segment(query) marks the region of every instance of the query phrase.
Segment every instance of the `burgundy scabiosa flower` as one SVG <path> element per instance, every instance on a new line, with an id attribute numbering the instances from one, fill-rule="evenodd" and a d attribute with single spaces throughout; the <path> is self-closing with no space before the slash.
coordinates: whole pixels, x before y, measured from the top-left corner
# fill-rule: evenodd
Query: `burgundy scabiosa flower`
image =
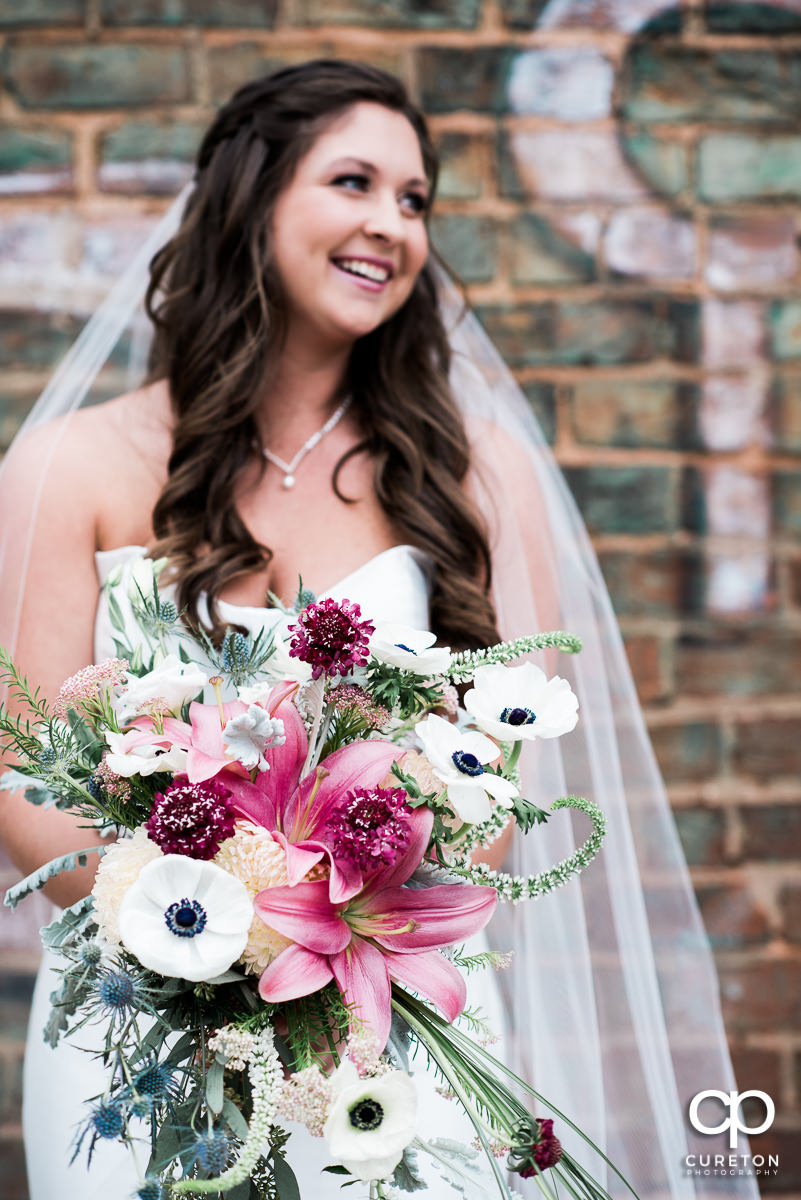
<path id="1" fill-rule="evenodd" d="M 507 1164 L 508 1168 L 524 1178 L 533 1177 L 538 1171 L 543 1171 L 558 1164 L 562 1156 L 561 1142 L 553 1133 L 553 1120 L 549 1118 L 536 1118 L 536 1126 L 527 1123 L 517 1132 L 531 1140 L 513 1147 Z"/>
<path id="2" fill-rule="evenodd" d="M 148 835 L 166 854 L 177 854 L 201 860 L 211 860 L 217 852 L 221 843 L 235 833 L 236 813 L 228 803 L 233 793 L 215 778 L 198 783 L 190 783 L 187 774 L 176 775 L 173 785 L 162 793 L 156 793 L 150 816 L 146 824 Z"/>
<path id="3" fill-rule="evenodd" d="M 297 623 L 288 627 L 291 634 L 289 654 L 311 665 L 313 678 L 317 680 L 323 673 L 329 676 L 350 674 L 354 666 L 366 664 L 369 656 L 369 640 L 375 630 L 373 623 L 362 617 L 360 606 L 347 600 L 337 601 L 330 597 L 307 606 L 299 615 Z"/>
<path id="4" fill-rule="evenodd" d="M 327 823 L 328 839 L 335 859 L 348 861 L 364 872 L 380 865 L 392 866 L 409 845 L 411 833 L 408 817 L 412 811 L 407 805 L 407 793 L 401 788 L 387 788 L 378 786 L 370 788 L 357 788 L 352 791 L 338 810 L 332 814 Z"/>

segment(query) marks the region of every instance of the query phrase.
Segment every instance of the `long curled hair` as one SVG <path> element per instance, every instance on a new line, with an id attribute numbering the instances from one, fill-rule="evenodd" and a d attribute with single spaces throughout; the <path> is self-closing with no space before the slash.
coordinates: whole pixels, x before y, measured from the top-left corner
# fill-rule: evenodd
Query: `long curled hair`
<path id="1" fill-rule="evenodd" d="M 340 60 L 320 59 L 280 70 L 246 85 L 223 107 L 198 148 L 196 182 L 177 235 L 154 257 L 146 304 L 155 329 L 149 376 L 168 380 L 175 422 L 168 478 L 152 513 L 158 553 L 170 556 L 180 603 L 190 623 L 199 623 L 199 603 L 205 595 L 213 637 L 223 633 L 216 600 L 233 578 L 265 570 L 273 552 L 254 538 L 235 507 L 236 486 L 258 443 L 256 415 L 286 332 L 286 306 L 270 240 L 270 220 L 276 201 L 318 135 L 356 102 L 374 102 L 404 115 L 416 131 L 432 198 L 438 174 L 438 160 L 425 123 L 398 79 L 370 65 Z M 407 542 L 428 551 L 433 561 L 431 628 L 453 648 L 487 645 L 498 639 L 490 596 L 491 568 L 486 530 L 462 487 L 471 459 L 463 421 L 449 387 L 450 347 L 439 311 L 433 273 L 427 263 L 404 305 L 385 323 L 356 341 L 350 355 L 347 380 L 362 437 L 335 465 L 332 484 L 339 499 L 338 475 L 347 458 L 366 449 L 374 464 L 374 489 L 382 508 Z"/>

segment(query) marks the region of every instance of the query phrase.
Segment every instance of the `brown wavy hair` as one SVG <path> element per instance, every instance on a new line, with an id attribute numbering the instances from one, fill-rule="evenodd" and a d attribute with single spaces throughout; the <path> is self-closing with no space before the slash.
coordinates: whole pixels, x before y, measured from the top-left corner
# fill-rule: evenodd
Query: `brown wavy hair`
<path id="1" fill-rule="evenodd" d="M 223 629 L 216 601 L 233 578 L 265 570 L 273 552 L 253 537 L 235 506 L 236 483 L 259 447 L 256 416 L 286 332 L 285 302 L 270 243 L 270 220 L 276 201 L 305 153 L 330 122 L 358 102 L 374 102 L 405 115 L 417 133 L 431 197 L 437 184 L 438 160 L 424 120 L 398 79 L 372 66 L 351 61 L 320 59 L 280 70 L 246 85 L 223 107 L 198 148 L 196 182 L 177 234 L 153 259 L 146 305 L 155 328 L 149 378 L 167 378 L 175 423 L 168 479 L 153 511 L 154 552 L 171 557 L 179 601 L 190 624 L 198 624 L 200 598 L 206 595 L 212 636 L 219 640 Z M 349 457 L 365 449 L 374 463 L 374 488 L 381 506 L 407 542 L 428 551 L 434 563 L 430 622 L 439 639 L 455 647 L 484 646 L 498 639 L 490 593 L 491 567 L 486 529 L 461 487 L 471 460 L 466 432 L 448 383 L 450 349 L 439 311 L 431 266 L 426 264 L 405 304 L 388 321 L 353 344 L 346 380 L 363 437 L 335 466 L 332 483 L 339 499 L 338 474 Z"/>

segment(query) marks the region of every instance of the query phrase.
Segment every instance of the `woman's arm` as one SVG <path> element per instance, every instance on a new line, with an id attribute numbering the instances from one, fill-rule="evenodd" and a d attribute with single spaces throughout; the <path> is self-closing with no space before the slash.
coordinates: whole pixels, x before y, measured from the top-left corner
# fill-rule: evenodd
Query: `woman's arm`
<path id="1" fill-rule="evenodd" d="M 34 687 L 39 686 L 44 697 L 52 702 L 64 680 L 93 660 L 93 627 L 98 591 L 94 562 L 98 508 L 96 502 L 109 461 L 102 421 L 89 411 L 55 421 L 17 441 L 7 456 L 0 485 L 0 527 L 4 532 L 5 550 L 0 577 L 0 634 L 7 643 L 14 637 L 13 660 Z M 102 840 L 92 828 L 82 827 L 74 816 L 55 808 L 44 809 L 26 802 L 23 791 L 0 793 L 0 835 L 12 860 L 24 875 L 60 855 L 98 843 Z M 45 895 L 62 906 L 72 904 L 90 891 L 95 863 L 58 877 L 45 887 Z M 4 767 L 14 766 L 12 759 L 5 758 Z"/>

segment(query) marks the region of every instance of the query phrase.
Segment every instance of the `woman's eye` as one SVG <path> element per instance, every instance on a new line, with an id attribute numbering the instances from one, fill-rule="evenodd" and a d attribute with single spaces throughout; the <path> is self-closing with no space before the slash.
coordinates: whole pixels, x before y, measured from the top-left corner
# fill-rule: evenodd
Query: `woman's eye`
<path id="1" fill-rule="evenodd" d="M 370 179 L 364 174 L 347 174 L 336 177 L 332 182 L 336 185 L 340 185 L 347 188 L 347 190 L 352 190 L 350 185 L 355 185 L 355 190 L 367 190 L 370 185 Z M 414 191 L 405 193 L 402 199 L 406 202 L 411 202 L 409 206 L 415 214 L 421 214 L 425 212 L 428 206 L 427 198 L 419 192 Z"/>
<path id="2" fill-rule="evenodd" d="M 367 186 L 370 183 L 366 176 L 358 174 L 340 175 L 334 179 L 334 183 L 343 185 L 347 183 L 354 182 L 361 187 Z"/>

